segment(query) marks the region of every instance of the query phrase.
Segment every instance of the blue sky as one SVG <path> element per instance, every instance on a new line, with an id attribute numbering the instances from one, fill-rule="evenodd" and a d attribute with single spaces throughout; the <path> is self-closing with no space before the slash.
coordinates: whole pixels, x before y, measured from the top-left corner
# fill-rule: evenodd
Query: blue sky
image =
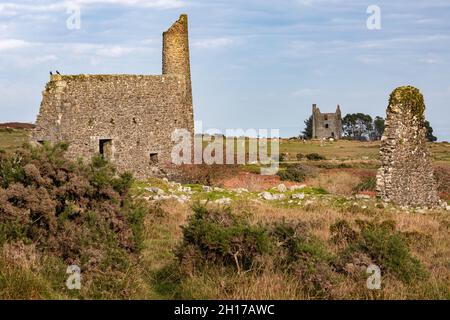
<path id="1" fill-rule="evenodd" d="M 48 79 L 48 71 L 57 69 L 66 74 L 124 73 L 161 74 L 161 35 L 182 12 L 189 15 L 190 37 L 195 119 L 203 121 L 203 128 L 279 128 L 282 136 L 296 136 L 303 128 L 303 121 L 310 115 L 312 103 L 317 103 L 322 111 L 333 112 L 339 103 L 343 113 L 363 112 L 384 117 L 389 94 L 396 87 L 402 85 L 415 85 L 424 93 L 427 109 L 427 116 L 440 140 L 450 140 L 450 0 L 434 0 L 359 1 L 351 0 L 223 0 L 219 1 L 183 0 L 73 0 L 81 9 L 81 29 L 71 31 L 65 26 L 68 17 L 66 1 L 49 0 L 39 1 L 23 0 L 19 1 L 0 1 L 0 122 L 13 121 L 34 122 L 39 108 L 41 93 Z M 369 5 L 377 5 L 381 10 L 381 30 L 368 30 L 365 23 L 369 15 L 366 11 Z"/>

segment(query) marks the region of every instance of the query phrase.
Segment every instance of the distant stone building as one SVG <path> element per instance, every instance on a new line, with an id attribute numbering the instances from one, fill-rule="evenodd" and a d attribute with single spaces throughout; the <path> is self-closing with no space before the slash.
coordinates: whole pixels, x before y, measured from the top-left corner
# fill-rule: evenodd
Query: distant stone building
<path id="1" fill-rule="evenodd" d="M 439 200 L 430 154 L 427 143 L 424 112 L 425 106 L 423 97 L 419 90 L 410 86 L 396 88 L 391 94 L 387 114 L 384 133 L 381 140 L 380 156 L 381 166 L 377 175 L 377 190 L 380 197 L 385 201 L 389 201 L 401 206 L 420 207 L 434 207 L 439 204 Z"/>
<path id="2" fill-rule="evenodd" d="M 163 165 L 171 162 L 171 152 L 174 144 L 171 140 L 171 134 L 176 129 L 186 129 L 193 137 L 194 127 L 190 66 L 187 15 L 182 15 L 163 35 L 162 75 L 52 75 L 43 92 L 43 96 L 34 134 L 34 140 L 41 142 L 45 141 L 54 142 L 64 141 L 69 143 L 68 156 L 89 158 L 98 152 L 109 160 L 121 171 L 130 171 L 138 177 L 146 177 L 159 172 Z"/>
<path id="3" fill-rule="evenodd" d="M 318 139 L 329 138 L 340 139 L 342 135 L 342 122 L 340 106 L 338 105 L 335 113 L 321 113 L 319 108 L 317 108 L 316 104 L 313 104 L 312 109 L 312 132 L 313 130 L 312 137 L 314 139 Z"/>

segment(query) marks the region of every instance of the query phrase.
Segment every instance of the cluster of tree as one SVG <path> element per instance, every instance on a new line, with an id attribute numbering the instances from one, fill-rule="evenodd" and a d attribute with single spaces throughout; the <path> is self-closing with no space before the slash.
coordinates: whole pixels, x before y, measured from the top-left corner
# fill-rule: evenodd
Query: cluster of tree
<path id="1" fill-rule="evenodd" d="M 385 127 L 385 119 L 378 116 L 373 119 L 370 115 L 359 113 L 352 114 L 347 114 L 342 120 L 343 128 L 343 135 L 348 139 L 364 141 L 371 140 L 380 140 L 383 134 Z M 313 131 L 313 119 L 311 115 L 305 122 L 305 128 L 302 133 L 303 137 L 311 140 Z M 432 128 L 429 121 L 425 121 L 425 126 L 427 130 L 427 139 L 432 142 L 437 141 L 437 137 L 434 136 Z"/>
<path id="2" fill-rule="evenodd" d="M 354 114 L 348 114 L 342 119 L 343 131 L 344 136 L 350 139 L 363 141 L 368 140 L 375 140 L 380 139 L 384 131 L 384 119 L 380 117 L 377 117 L 374 119 L 369 115 L 361 113 L 356 113 Z"/>

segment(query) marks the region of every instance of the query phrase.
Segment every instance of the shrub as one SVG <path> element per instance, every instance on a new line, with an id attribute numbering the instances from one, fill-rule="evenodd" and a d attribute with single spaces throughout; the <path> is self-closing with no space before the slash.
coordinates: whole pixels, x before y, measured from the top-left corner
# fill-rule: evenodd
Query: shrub
<path id="1" fill-rule="evenodd" d="M 362 181 L 357 185 L 353 188 L 353 191 L 357 193 L 359 192 L 368 191 L 375 191 L 376 189 L 376 178 L 375 176 L 371 176 L 369 177 L 364 177 Z"/>
<path id="2" fill-rule="evenodd" d="M 296 159 L 299 161 L 302 161 L 305 157 L 305 155 L 301 153 L 297 153 L 296 155 Z"/>
<path id="3" fill-rule="evenodd" d="M 298 283 L 310 296 L 323 297 L 327 295 L 333 281 L 333 265 L 334 257 L 328 253 L 324 244 L 315 237 L 311 235 L 306 224 L 280 221 L 273 224 L 251 225 L 246 217 L 233 214 L 229 209 L 208 209 L 203 206 L 197 205 L 193 207 L 194 213 L 183 228 L 183 241 L 176 251 L 182 271 L 191 275 L 198 274 L 204 275 L 210 272 L 216 274 L 223 265 L 233 271 L 258 271 L 264 274 L 264 271 L 286 273 L 293 278 L 298 279 Z M 221 273 L 228 271 L 222 269 Z"/>
<path id="4" fill-rule="evenodd" d="M 306 158 L 311 161 L 314 161 L 325 160 L 327 159 L 323 156 L 317 153 L 310 153 L 306 155 Z"/>
<path id="5" fill-rule="evenodd" d="M 408 241 L 405 235 L 397 231 L 393 221 L 385 221 L 381 223 L 377 223 L 365 221 L 356 221 L 360 227 L 360 232 L 354 231 L 347 223 L 340 221 L 330 228 L 332 235 L 332 240 L 341 239 L 345 238 L 349 245 L 343 251 L 341 257 L 344 261 L 340 264 L 344 264 L 359 254 L 365 254 L 376 264 L 405 283 L 410 283 L 414 280 L 420 280 L 427 278 L 427 272 L 418 259 L 412 256 L 408 246 Z"/>
<path id="6" fill-rule="evenodd" d="M 352 168 L 352 165 L 345 163 L 337 163 L 327 162 L 323 162 L 315 165 L 317 168 L 328 169 L 347 169 Z"/>
<path id="7" fill-rule="evenodd" d="M 313 177 L 317 174 L 317 170 L 316 169 L 306 165 L 300 164 L 292 164 L 287 166 L 286 166 L 284 170 L 279 170 L 277 174 L 281 179 L 282 180 L 286 180 L 298 182 L 303 182 L 306 178 Z"/>
<path id="8" fill-rule="evenodd" d="M 331 240 L 333 242 L 336 244 L 347 244 L 352 242 L 356 240 L 357 236 L 357 233 L 353 230 L 348 222 L 344 220 L 340 220 L 330 226 Z"/>
<path id="9" fill-rule="evenodd" d="M 68 144 L 61 143 L 53 146 L 46 144 L 40 148 L 27 145 L 10 156 L 2 155 L 0 161 L 0 244 L 22 242 L 26 244 L 33 243 L 40 252 L 47 257 L 56 257 L 66 264 L 77 264 L 83 271 L 85 279 L 94 279 L 98 270 L 122 274 L 136 257 L 143 240 L 142 222 L 147 209 L 130 198 L 129 190 L 134 178 L 128 173 L 118 174 L 113 166 L 99 156 L 94 157 L 90 163 L 68 161 L 64 156 Z M 120 294 L 119 288 L 115 293 Z"/>
<path id="10" fill-rule="evenodd" d="M 271 230 L 271 237 L 273 242 L 278 245 L 276 262 L 281 271 L 287 271 L 295 276 L 299 281 L 304 290 L 310 295 L 317 297 L 324 297 L 328 294 L 333 282 L 333 272 L 332 267 L 334 258 L 326 249 L 323 243 L 310 234 L 306 225 L 302 223 L 291 223 L 283 221 L 275 223 Z"/>
<path id="11" fill-rule="evenodd" d="M 308 228 L 304 223 L 291 223 L 284 221 L 274 223 L 269 233 L 274 240 L 274 242 L 279 244 L 280 247 L 287 251 L 285 257 L 288 263 L 296 260 L 303 255 L 308 255 L 319 260 L 328 261 L 331 257 L 326 251 L 322 243 L 310 235 Z"/>
<path id="12" fill-rule="evenodd" d="M 395 275 L 401 280 L 411 284 L 412 280 L 425 278 L 427 274 L 419 260 L 412 256 L 404 236 L 391 228 L 393 227 L 386 224 L 371 224 L 362 228 L 361 233 L 361 238 L 358 244 L 360 248 L 367 253 L 379 264 Z"/>
<path id="13" fill-rule="evenodd" d="M 287 153 L 280 153 L 279 156 L 279 162 L 284 162 L 288 160 L 289 160 L 289 154 Z"/>
<path id="14" fill-rule="evenodd" d="M 434 174 L 436 181 L 437 185 L 437 189 L 442 199 L 450 200 L 450 169 L 449 167 L 444 165 L 439 165 L 441 166 L 436 166 L 434 169 Z"/>
<path id="15" fill-rule="evenodd" d="M 186 225 L 182 227 L 183 231 L 183 242 L 177 251 L 177 255 L 182 264 L 190 266 L 202 266 L 206 263 L 211 264 L 229 266 L 235 267 L 238 271 L 251 269 L 256 261 L 256 258 L 268 252 L 270 248 L 267 231 L 264 227 L 251 225 L 245 217 L 237 216 L 232 214 L 230 208 L 210 210 L 200 204 L 193 207 L 193 214 Z"/>

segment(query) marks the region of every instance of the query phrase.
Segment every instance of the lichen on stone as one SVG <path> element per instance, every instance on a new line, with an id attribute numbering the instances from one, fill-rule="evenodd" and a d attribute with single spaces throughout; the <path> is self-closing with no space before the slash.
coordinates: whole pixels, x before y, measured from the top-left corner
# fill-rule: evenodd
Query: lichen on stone
<path id="1" fill-rule="evenodd" d="M 391 111 L 394 111 L 394 107 L 396 106 L 401 108 L 403 112 L 408 112 L 410 109 L 412 115 L 417 117 L 419 120 L 423 120 L 424 116 L 425 109 L 425 105 L 423 96 L 418 89 L 412 86 L 404 86 L 396 88 L 391 94 L 389 101 L 389 107 Z"/>

